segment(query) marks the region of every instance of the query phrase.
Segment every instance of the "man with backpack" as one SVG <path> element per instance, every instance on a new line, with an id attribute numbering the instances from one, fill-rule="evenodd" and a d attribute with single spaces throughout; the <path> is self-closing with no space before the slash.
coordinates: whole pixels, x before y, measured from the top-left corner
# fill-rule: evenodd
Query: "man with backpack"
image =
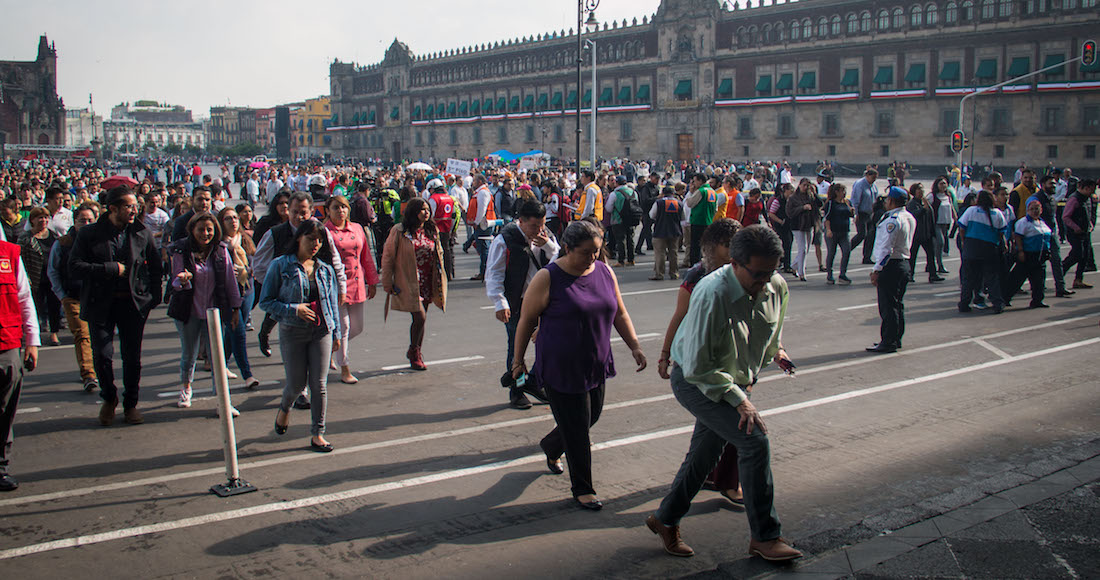
<path id="1" fill-rule="evenodd" d="M 642 212 L 637 193 L 628 184 L 625 176 L 620 175 L 616 177 L 617 188 L 609 196 L 607 205 L 611 208 L 611 225 L 615 246 L 616 268 L 625 265 L 634 266 L 634 255 L 635 251 L 634 238 L 634 228 L 640 223 Z"/>

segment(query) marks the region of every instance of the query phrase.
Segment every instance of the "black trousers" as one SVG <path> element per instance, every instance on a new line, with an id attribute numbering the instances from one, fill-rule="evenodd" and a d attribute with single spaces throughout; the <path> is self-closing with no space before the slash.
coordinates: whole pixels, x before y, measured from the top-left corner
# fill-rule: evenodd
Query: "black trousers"
<path id="1" fill-rule="evenodd" d="M 878 307 L 880 316 L 882 320 L 880 328 L 881 345 L 900 349 L 905 326 L 903 301 L 908 282 L 908 268 L 902 259 L 893 259 L 888 262 L 879 274 L 877 284 Z"/>
<path id="2" fill-rule="evenodd" d="M 635 247 L 634 244 L 634 228 L 621 224 L 612 225 L 615 242 L 615 257 L 618 262 L 634 262 Z"/>
<path id="3" fill-rule="evenodd" d="M 1041 252 L 1026 252 L 1024 261 L 1016 261 L 1006 279 L 1002 294 L 1004 298 L 1010 301 L 1021 288 L 1025 279 L 1029 282 L 1031 289 L 1031 305 L 1042 304 L 1044 296 L 1045 263 L 1041 260 Z"/>
<path id="4" fill-rule="evenodd" d="M 1077 233 L 1070 231 L 1066 234 L 1071 247 L 1069 253 L 1062 263 L 1063 273 L 1067 273 L 1074 265 L 1078 265 L 1075 275 L 1076 282 L 1082 280 L 1088 264 L 1091 247 L 1090 235 L 1088 232 L 1082 233 Z"/>
<path id="5" fill-rule="evenodd" d="M 1051 242 L 1049 246 L 1049 261 L 1051 265 L 1052 276 L 1054 280 L 1055 289 L 1058 294 L 1065 290 L 1064 273 L 1062 266 L 1062 262 L 1060 245 L 1057 239 L 1052 236 Z M 1045 285 L 1045 276 L 1043 282 Z"/>
<path id="6" fill-rule="evenodd" d="M 910 278 L 914 277 L 918 251 L 919 249 L 923 249 L 926 257 L 926 272 L 931 275 L 936 273 L 937 270 L 934 257 L 937 252 L 932 238 L 930 237 L 918 241 L 915 237 L 912 243 L 910 249 L 909 267 L 908 272 Z"/>
<path id="7" fill-rule="evenodd" d="M 875 224 L 871 224 L 872 214 L 859 212 L 856 216 L 855 222 L 856 230 L 855 236 L 851 239 L 850 244 L 853 251 L 862 241 L 863 245 L 863 255 L 864 261 L 870 260 L 873 249 L 873 236 Z"/>
<path id="8" fill-rule="evenodd" d="M 708 225 L 701 225 L 691 224 L 690 231 L 689 262 L 692 266 L 701 260 L 701 239 L 707 226 Z"/>
<path id="9" fill-rule="evenodd" d="M 776 228 L 776 232 L 781 239 L 783 250 L 783 255 L 781 259 L 781 269 L 790 269 L 792 259 L 791 257 L 793 241 L 793 233 L 785 224 Z"/>
<path id="10" fill-rule="evenodd" d="M 969 306 L 983 289 L 989 291 L 989 298 L 995 308 L 1003 307 L 1004 301 L 1001 292 L 1001 285 L 1000 272 L 1004 267 L 1004 263 L 999 252 L 989 254 L 984 257 L 963 258 L 960 270 L 961 286 L 961 294 L 959 307 L 964 309 Z M 976 243 L 968 240 L 967 244 Z"/>
<path id="11" fill-rule="evenodd" d="M 21 391 L 24 370 L 21 349 L 15 348 L 0 352 L 0 435 L 3 439 L 0 443 L 0 476 L 6 475 L 11 455 L 13 440 L 13 425 Z"/>
<path id="12" fill-rule="evenodd" d="M 122 400 L 125 409 L 134 408 L 138 405 L 141 373 L 141 352 L 146 315 L 138 311 L 130 298 L 117 298 L 112 302 L 105 319 L 88 322 L 93 361 L 100 387 L 100 396 L 104 401 L 115 402 L 119 400 L 117 387 L 115 383 L 113 363 L 114 351 L 114 337 L 117 329 L 120 346 L 124 388 Z"/>
<path id="13" fill-rule="evenodd" d="M 573 497 L 595 493 L 592 478 L 592 467 L 590 429 L 599 419 L 604 403 L 605 385 L 601 385 L 585 393 L 573 394 L 562 393 L 549 386 L 545 389 L 557 426 L 541 440 L 540 447 L 550 458 L 559 458 L 563 453 L 567 459 Z"/>
<path id="14" fill-rule="evenodd" d="M 644 212 L 642 218 L 642 228 L 639 234 L 635 248 L 635 253 L 641 253 L 643 250 L 643 242 L 645 245 L 645 249 L 652 251 L 654 247 L 652 233 L 654 223 L 649 217 L 648 212 Z"/>

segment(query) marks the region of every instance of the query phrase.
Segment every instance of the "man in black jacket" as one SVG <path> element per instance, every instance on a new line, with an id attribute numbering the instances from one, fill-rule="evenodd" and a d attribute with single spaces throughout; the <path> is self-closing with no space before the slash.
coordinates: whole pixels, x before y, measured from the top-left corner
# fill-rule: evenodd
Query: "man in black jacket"
<path id="1" fill-rule="evenodd" d="M 187 225 L 192 217 L 198 213 L 212 212 L 213 208 L 213 195 L 210 189 L 205 186 L 195 187 L 192 193 L 192 201 L 191 210 L 177 217 L 173 223 L 172 230 L 171 241 L 176 241 L 184 238 L 188 236 Z"/>
<path id="2" fill-rule="evenodd" d="M 138 425 L 144 421 L 137 408 L 141 370 L 141 353 L 144 325 L 149 312 L 160 303 L 163 266 L 151 232 L 136 217 L 141 210 L 136 197 L 127 187 L 118 187 L 107 192 L 107 212 L 94 224 L 84 227 L 79 231 L 71 252 L 69 266 L 71 274 L 83 281 L 80 292 L 81 318 L 88 322 L 94 363 L 103 401 L 99 416 L 100 424 L 111 426 L 119 400 L 113 369 L 113 339 L 117 327 L 119 337 L 123 370 L 123 402 L 125 422 Z"/>
<path id="3" fill-rule="evenodd" d="M 636 243 L 635 254 L 639 256 L 643 256 L 643 242 L 647 250 L 653 251 L 653 229 L 654 221 L 649 216 L 650 211 L 660 194 L 660 174 L 656 172 L 651 172 L 647 181 L 639 185 L 636 191 L 642 211 L 642 228 Z"/>

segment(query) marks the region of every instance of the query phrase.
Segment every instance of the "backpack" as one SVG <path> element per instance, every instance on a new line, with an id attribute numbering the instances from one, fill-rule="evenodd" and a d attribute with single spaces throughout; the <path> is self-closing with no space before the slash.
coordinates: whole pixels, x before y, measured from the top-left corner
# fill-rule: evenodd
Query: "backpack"
<path id="1" fill-rule="evenodd" d="M 620 222 L 627 227 L 636 227 L 641 221 L 642 209 L 636 192 L 632 192 L 626 196 L 624 191 L 619 193 L 624 196 L 619 212 Z"/>

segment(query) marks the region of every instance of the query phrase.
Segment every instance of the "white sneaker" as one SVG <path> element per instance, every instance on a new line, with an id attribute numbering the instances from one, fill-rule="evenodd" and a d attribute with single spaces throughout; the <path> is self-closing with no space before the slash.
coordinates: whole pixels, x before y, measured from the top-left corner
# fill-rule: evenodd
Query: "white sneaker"
<path id="1" fill-rule="evenodd" d="M 226 375 L 228 379 L 237 379 L 238 375 L 232 371 L 228 369 L 226 369 Z"/>
<path id="2" fill-rule="evenodd" d="M 192 389 L 189 387 L 182 387 L 180 391 L 179 400 L 178 398 L 177 406 L 181 408 L 189 408 L 191 405 L 192 393 Z"/>
<path id="3" fill-rule="evenodd" d="M 231 416 L 235 418 L 240 416 L 240 411 L 233 406 L 230 406 Z M 220 418 L 220 408 L 219 408 L 217 413 Z"/>

